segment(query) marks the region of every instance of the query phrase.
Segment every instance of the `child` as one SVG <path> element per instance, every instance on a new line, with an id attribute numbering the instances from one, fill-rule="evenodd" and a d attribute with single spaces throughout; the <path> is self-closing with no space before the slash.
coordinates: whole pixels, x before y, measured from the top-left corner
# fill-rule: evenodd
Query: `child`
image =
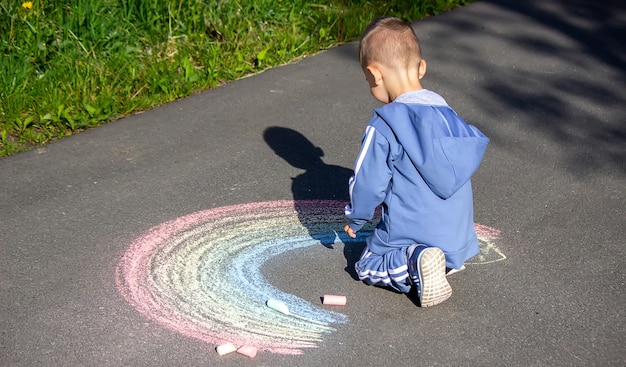
<path id="1" fill-rule="evenodd" d="M 446 277 L 446 269 L 460 269 L 466 260 L 480 252 L 473 224 L 473 202 L 470 178 L 478 167 L 489 140 L 476 128 L 466 123 L 451 109 L 440 95 L 422 88 L 420 80 L 426 72 L 426 62 L 422 58 L 419 42 L 410 24 L 396 18 L 381 18 L 373 21 L 367 26 L 360 40 L 359 51 L 360 63 L 373 96 L 387 105 L 375 110 L 365 130 L 361 146 L 349 184 L 350 202 L 344 209 L 348 222 L 343 230 L 354 239 L 358 230 L 372 218 L 376 207 L 382 205 L 382 217 L 375 230 L 366 240 L 366 247 L 355 267 L 360 279 L 367 284 L 389 287 L 406 294 L 414 287 L 422 307 L 434 306 L 451 297 L 452 291 Z"/>

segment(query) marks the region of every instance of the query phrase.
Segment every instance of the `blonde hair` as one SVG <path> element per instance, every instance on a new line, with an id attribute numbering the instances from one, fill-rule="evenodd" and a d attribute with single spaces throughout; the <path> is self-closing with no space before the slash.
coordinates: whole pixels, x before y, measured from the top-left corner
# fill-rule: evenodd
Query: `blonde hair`
<path id="1" fill-rule="evenodd" d="M 397 69 L 403 68 L 407 68 L 413 65 L 417 67 L 422 58 L 420 45 L 417 37 L 410 24 L 400 19 L 392 17 L 376 18 L 368 24 L 363 33 L 360 40 L 358 52 L 361 65 L 364 68 L 375 62 Z"/>

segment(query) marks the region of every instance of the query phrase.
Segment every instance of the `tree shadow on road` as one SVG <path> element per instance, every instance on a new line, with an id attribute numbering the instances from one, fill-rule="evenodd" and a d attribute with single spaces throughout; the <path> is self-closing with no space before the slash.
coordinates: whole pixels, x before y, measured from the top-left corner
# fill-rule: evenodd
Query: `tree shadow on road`
<path id="1" fill-rule="evenodd" d="M 530 163 L 543 165 L 547 162 L 580 178 L 597 176 L 601 171 L 621 175 L 626 174 L 626 154 L 625 111 L 622 107 L 626 102 L 624 93 L 626 60 L 626 49 L 622 40 L 626 27 L 622 20 L 626 14 L 626 3 L 610 0 L 595 1 L 517 2 L 502 0 L 490 0 L 469 5 L 473 11 L 454 11 L 414 23 L 419 36 L 423 36 L 426 58 L 431 64 L 427 87 L 442 92 L 469 121 L 473 120 L 492 139 L 492 144 L 524 157 Z M 529 25 L 522 27 L 509 26 L 517 22 Z M 447 47 L 433 47 L 435 42 Z"/>

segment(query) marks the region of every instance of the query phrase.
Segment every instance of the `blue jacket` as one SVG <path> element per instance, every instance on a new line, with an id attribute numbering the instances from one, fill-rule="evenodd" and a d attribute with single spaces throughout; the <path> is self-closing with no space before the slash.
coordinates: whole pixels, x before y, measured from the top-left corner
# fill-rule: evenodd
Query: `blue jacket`
<path id="1" fill-rule="evenodd" d="M 480 252 L 473 222 L 473 198 L 470 178 L 478 167 L 490 140 L 475 127 L 467 124 L 450 107 L 443 105 L 408 104 L 393 102 L 375 110 L 364 134 L 360 152 L 355 164 L 354 173 L 349 182 L 350 202 L 344 210 L 352 230 L 357 231 L 367 222 L 372 219 L 377 206 L 382 205 L 382 217 L 375 231 L 366 241 L 370 251 L 379 255 L 415 243 L 425 244 L 441 248 L 445 252 L 448 268 L 459 268 L 468 259 Z"/>

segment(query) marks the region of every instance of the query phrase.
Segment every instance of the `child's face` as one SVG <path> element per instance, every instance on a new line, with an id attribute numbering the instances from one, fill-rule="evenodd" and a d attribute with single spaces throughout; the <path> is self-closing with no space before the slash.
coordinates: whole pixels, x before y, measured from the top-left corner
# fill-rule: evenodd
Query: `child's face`
<path id="1" fill-rule="evenodd" d="M 390 99 L 389 94 L 382 80 L 382 75 L 378 69 L 369 65 L 368 67 L 364 68 L 363 71 L 370 88 L 371 93 L 374 98 L 383 103 L 389 103 Z"/>

